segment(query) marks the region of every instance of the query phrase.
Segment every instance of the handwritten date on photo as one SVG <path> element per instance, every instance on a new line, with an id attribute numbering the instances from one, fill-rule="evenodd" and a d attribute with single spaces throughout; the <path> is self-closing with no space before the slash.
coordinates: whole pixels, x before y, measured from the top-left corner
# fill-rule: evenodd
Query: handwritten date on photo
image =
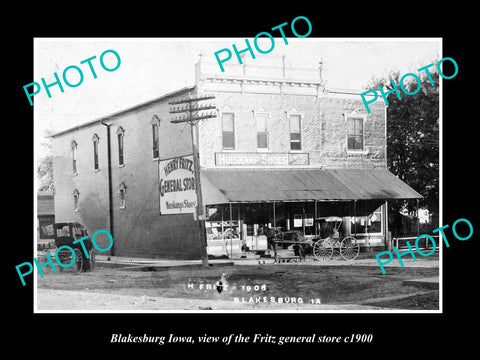
<path id="1" fill-rule="evenodd" d="M 243 284 L 239 285 L 233 284 L 229 284 L 225 282 L 222 283 L 218 282 L 214 284 L 204 283 L 195 284 L 190 282 L 186 284 L 186 289 L 195 289 L 201 291 L 217 291 L 220 293 L 235 290 L 250 293 L 264 292 L 268 290 L 266 284 L 259 284 L 249 285 Z M 321 300 L 318 298 L 311 298 L 305 301 L 300 297 L 297 298 L 293 297 L 271 297 L 263 296 L 261 297 L 234 297 L 233 300 L 236 303 L 296 303 L 301 304 L 305 303 L 314 304 L 321 304 Z"/>

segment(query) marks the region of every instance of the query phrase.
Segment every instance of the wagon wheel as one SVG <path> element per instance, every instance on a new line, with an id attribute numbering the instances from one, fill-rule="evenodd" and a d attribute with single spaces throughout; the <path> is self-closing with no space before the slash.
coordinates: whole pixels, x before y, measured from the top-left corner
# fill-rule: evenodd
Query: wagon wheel
<path id="1" fill-rule="evenodd" d="M 59 258 L 62 263 L 63 263 L 64 253 L 61 249 L 60 251 L 58 251 L 57 257 Z M 58 268 L 60 272 L 63 272 L 64 271 L 64 267 L 63 267 L 59 265 Z"/>
<path id="2" fill-rule="evenodd" d="M 340 243 L 338 240 L 339 239 L 330 239 L 330 241 L 332 249 L 332 255 L 331 259 L 334 260 L 339 260 L 341 256 Z"/>
<path id="3" fill-rule="evenodd" d="M 75 262 L 72 267 L 72 268 L 74 272 L 78 272 L 82 271 L 84 263 L 84 259 L 82 254 L 80 250 L 77 248 L 74 249 L 76 260 L 75 258 Z"/>
<path id="4" fill-rule="evenodd" d="M 316 260 L 321 260 L 323 261 L 328 260 L 332 257 L 333 251 L 331 244 L 327 239 L 323 240 L 319 240 L 314 243 L 313 248 L 313 254 Z"/>
<path id="5" fill-rule="evenodd" d="M 60 263 L 58 267 L 58 268 L 60 272 L 64 272 L 64 271 L 72 266 L 74 266 L 73 255 L 71 251 L 62 249 L 63 250 L 58 251 L 57 255 L 55 255 L 59 258 L 56 260 L 65 266 L 60 266 Z"/>
<path id="6" fill-rule="evenodd" d="M 340 246 L 340 253 L 344 260 L 354 260 L 358 255 L 360 251 L 360 247 L 358 241 L 352 236 L 347 236 L 341 241 Z"/>

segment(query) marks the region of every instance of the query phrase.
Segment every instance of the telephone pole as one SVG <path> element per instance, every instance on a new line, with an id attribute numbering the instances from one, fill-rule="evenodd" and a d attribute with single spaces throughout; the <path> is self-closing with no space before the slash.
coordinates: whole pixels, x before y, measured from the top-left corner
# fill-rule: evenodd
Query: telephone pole
<path id="1" fill-rule="evenodd" d="M 217 109 L 213 104 L 200 104 L 200 102 L 207 100 L 215 99 L 214 95 L 204 95 L 193 97 L 189 93 L 187 98 L 178 99 L 170 101 L 168 105 L 180 105 L 171 107 L 170 114 L 184 114 L 173 119 L 170 123 L 188 123 L 191 127 L 191 134 L 193 157 L 195 176 L 195 187 L 197 199 L 196 214 L 196 220 L 198 221 L 200 236 L 200 244 L 202 263 L 203 267 L 208 267 L 207 241 L 206 237 L 204 208 L 201 187 L 199 152 L 199 142 L 198 123 L 202 120 L 216 117 L 214 110 L 207 113 L 203 111 Z"/>

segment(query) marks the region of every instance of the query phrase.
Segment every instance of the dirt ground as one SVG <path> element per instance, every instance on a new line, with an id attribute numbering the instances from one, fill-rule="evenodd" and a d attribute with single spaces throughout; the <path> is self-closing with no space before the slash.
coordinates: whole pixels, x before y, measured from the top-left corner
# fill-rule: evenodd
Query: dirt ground
<path id="1" fill-rule="evenodd" d="M 410 285 L 403 285 L 403 280 L 438 277 L 439 267 L 390 267 L 386 275 L 382 275 L 378 266 L 309 265 L 300 264 L 238 265 L 230 266 L 167 268 L 156 268 L 152 271 L 128 268 L 118 269 L 97 267 L 94 272 L 75 273 L 67 272 L 47 273 L 44 278 L 37 278 L 37 310 L 104 311 L 169 310 L 173 311 L 192 310 L 307 310 L 439 310 L 439 291 Z M 220 280 L 222 285 L 220 293 L 217 287 Z"/>

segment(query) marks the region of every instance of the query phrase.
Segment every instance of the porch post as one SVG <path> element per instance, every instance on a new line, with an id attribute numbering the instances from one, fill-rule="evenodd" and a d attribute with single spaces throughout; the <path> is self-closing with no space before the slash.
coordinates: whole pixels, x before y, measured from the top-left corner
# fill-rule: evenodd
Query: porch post
<path id="1" fill-rule="evenodd" d="M 390 252 L 393 249 L 392 244 L 392 239 L 389 234 L 388 217 L 388 201 L 385 201 L 384 205 L 385 209 L 384 217 L 385 225 L 384 227 L 385 231 L 385 237 L 387 248 Z"/>
<path id="2" fill-rule="evenodd" d="M 356 200 L 354 200 L 354 232 L 355 236 L 354 234 L 355 238 L 357 236 L 356 231 Z"/>
<path id="3" fill-rule="evenodd" d="M 275 201 L 273 201 L 273 226 L 275 229 L 276 225 L 276 221 L 275 206 Z"/>
<path id="4" fill-rule="evenodd" d="M 230 201 L 229 205 L 230 219 L 230 228 L 231 232 L 230 239 L 230 249 L 231 251 L 230 258 L 233 258 L 233 244 L 232 246 L 233 240 L 233 235 L 232 212 L 232 204 Z"/>
<path id="5" fill-rule="evenodd" d="M 419 199 L 416 199 L 417 215 L 417 238 L 418 238 L 420 231 L 420 226 L 419 209 Z M 425 242 L 425 247 L 428 248 L 428 240 L 426 237 Z"/>
<path id="6" fill-rule="evenodd" d="M 304 207 L 304 205 L 302 205 L 302 226 L 303 236 L 305 236 L 305 229 L 306 213 Z"/>

